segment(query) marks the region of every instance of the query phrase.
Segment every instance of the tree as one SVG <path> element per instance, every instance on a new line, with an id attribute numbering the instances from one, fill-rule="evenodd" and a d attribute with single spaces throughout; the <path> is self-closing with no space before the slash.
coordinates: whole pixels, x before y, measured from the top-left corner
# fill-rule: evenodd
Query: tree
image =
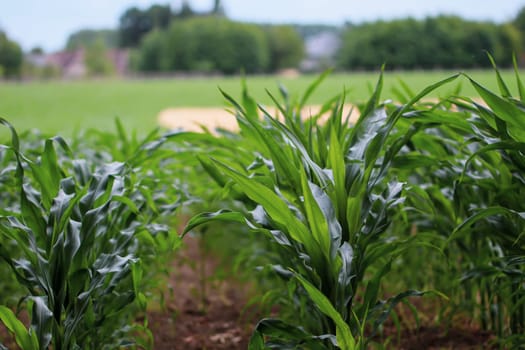
<path id="1" fill-rule="evenodd" d="M 30 54 L 37 55 L 42 55 L 44 54 L 44 50 L 41 47 L 37 46 L 35 47 L 34 47 L 30 50 Z"/>
<path id="2" fill-rule="evenodd" d="M 184 19 L 185 18 L 189 18 L 195 16 L 195 13 L 188 2 L 189 1 L 184 0 L 181 7 L 180 11 L 176 14 L 176 17 Z"/>
<path id="3" fill-rule="evenodd" d="M 141 39 L 151 28 L 151 24 L 145 13 L 136 7 L 132 7 L 125 11 L 123 15 L 121 16 L 119 24 L 119 43 L 121 47 L 135 47 L 139 44 Z"/>
<path id="4" fill-rule="evenodd" d="M 189 19 L 174 21 L 167 31 L 154 31 L 146 36 L 140 46 L 136 59 L 138 67 L 141 71 L 194 71 L 207 72 L 216 71 L 228 74 L 238 73 L 242 71 L 249 73 L 263 72 L 267 69 L 269 58 L 267 42 L 263 29 L 257 25 L 233 22 L 223 18 L 214 16 L 201 16 Z"/>
<path id="5" fill-rule="evenodd" d="M 102 41 L 107 48 L 113 48 L 118 46 L 118 35 L 117 31 L 104 29 L 105 30 L 99 30 L 83 29 L 78 31 L 71 34 L 68 38 L 66 45 L 66 50 L 76 50 L 82 48 L 86 48 L 92 45 L 98 41 Z"/>
<path id="6" fill-rule="evenodd" d="M 164 29 L 168 27 L 173 17 L 173 14 L 169 5 L 164 6 L 158 5 L 153 5 L 146 10 L 141 10 L 137 7 L 133 7 L 126 10 L 120 18 L 119 25 L 119 42 L 121 47 L 137 47 L 140 43 L 141 39 L 149 32 L 154 29 Z"/>
<path id="7" fill-rule="evenodd" d="M 522 7 L 516 16 L 512 23 L 520 32 L 525 33 L 525 7 Z"/>
<path id="8" fill-rule="evenodd" d="M 303 39 L 295 29 L 290 26 L 280 25 L 278 26 L 270 26 L 266 28 L 266 31 L 270 56 L 270 60 L 268 69 L 273 72 L 281 69 L 297 67 L 303 58 L 305 51 Z"/>
<path id="9" fill-rule="evenodd" d="M 225 16 L 225 12 L 220 0 L 214 0 L 214 5 L 211 14 L 217 16 Z"/>
<path id="10" fill-rule="evenodd" d="M 162 32 L 157 30 L 154 30 L 145 36 L 136 55 L 134 65 L 133 63 L 133 68 L 139 71 L 146 72 L 155 72 L 161 70 L 161 63 L 163 47 L 166 35 Z"/>
<path id="11" fill-rule="evenodd" d="M 500 25 L 489 22 L 468 21 L 456 16 L 440 16 L 423 20 L 405 19 L 386 22 L 381 21 L 354 26 L 347 28 L 343 35 L 341 50 L 338 55 L 340 66 L 345 69 L 376 69 L 386 62 L 388 69 L 443 68 L 447 69 L 485 67 L 489 67 L 490 63 L 485 52 L 491 53 L 498 63 L 503 66 L 511 65 L 512 51 L 520 50 L 520 46 L 516 39 L 520 36 L 507 25 Z"/>
<path id="12" fill-rule="evenodd" d="M 524 38 L 525 34 L 519 31 L 515 26 L 510 23 L 505 23 L 500 25 L 499 24 L 497 35 L 498 35 L 497 44 L 497 48 L 494 53 L 494 57 L 497 63 L 504 66 L 508 66 L 512 65 L 512 56 L 522 57 L 523 50 L 525 46 Z"/>
<path id="13" fill-rule="evenodd" d="M 98 40 L 95 42 L 86 49 L 84 59 L 88 74 L 92 76 L 99 76 L 110 75 L 115 71 L 115 67 L 107 55 L 107 50 L 102 40 Z"/>
<path id="14" fill-rule="evenodd" d="M 149 17 L 152 25 L 151 30 L 156 29 L 167 29 L 170 24 L 173 18 L 173 14 L 169 5 L 164 6 L 158 5 L 152 5 L 146 12 L 147 16 Z"/>
<path id="15" fill-rule="evenodd" d="M 5 32 L 0 31 L 0 72 L 2 73 L 0 77 L 3 76 L 7 78 L 18 77 L 20 76 L 23 60 L 23 53 L 21 47 L 14 41 L 10 40 Z"/>
<path id="16" fill-rule="evenodd" d="M 525 49 L 525 6 L 521 8 L 521 9 L 516 16 L 512 23 L 513 26 L 517 29 L 518 33 L 519 34 L 511 34 L 509 28 L 505 28 L 502 30 L 507 32 L 507 35 L 514 36 L 518 35 L 520 38 L 520 52 L 516 52 L 516 54 L 521 53 L 521 49 Z"/>

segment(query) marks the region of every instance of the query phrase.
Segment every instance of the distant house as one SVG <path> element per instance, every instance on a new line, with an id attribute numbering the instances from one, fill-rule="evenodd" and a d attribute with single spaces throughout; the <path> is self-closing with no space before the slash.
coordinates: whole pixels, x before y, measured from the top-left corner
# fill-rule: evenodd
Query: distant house
<path id="1" fill-rule="evenodd" d="M 84 77 L 87 75 L 87 71 L 86 67 L 84 63 L 84 49 L 79 49 L 74 51 L 63 51 L 50 54 L 47 57 L 47 63 L 48 65 L 57 67 L 60 71 L 63 78 L 68 79 L 76 79 Z"/>
<path id="2" fill-rule="evenodd" d="M 76 50 L 68 51 L 62 51 L 49 54 L 30 54 L 26 56 L 26 60 L 33 65 L 40 68 L 47 66 L 56 67 L 64 79 L 78 79 L 86 77 L 88 73 L 88 70 L 85 64 L 85 50 L 81 48 Z M 111 49 L 106 52 L 107 56 L 113 64 L 116 74 L 120 76 L 125 76 L 128 72 L 129 53 L 127 50 Z"/>
<path id="3" fill-rule="evenodd" d="M 305 71 L 313 71 L 323 69 L 328 65 L 333 64 L 334 59 L 338 49 L 339 49 L 341 42 L 339 34 L 333 31 L 324 31 L 305 38 L 305 45 L 306 57 L 301 64 L 301 69 Z"/>

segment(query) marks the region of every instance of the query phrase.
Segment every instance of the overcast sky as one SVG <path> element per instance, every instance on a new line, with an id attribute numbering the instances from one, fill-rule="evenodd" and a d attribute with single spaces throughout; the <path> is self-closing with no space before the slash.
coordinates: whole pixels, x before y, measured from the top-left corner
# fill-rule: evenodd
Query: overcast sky
<path id="1" fill-rule="evenodd" d="M 340 25 L 347 21 L 357 23 L 379 19 L 400 18 L 410 16 L 418 18 L 440 14 L 455 14 L 470 19 L 502 22 L 511 20 L 525 3 L 525 0 L 350 0 L 222 0 L 227 16 L 235 20 L 272 23 L 307 23 Z M 119 16 L 128 8 L 132 6 L 146 7 L 154 3 L 164 4 L 169 3 L 174 8 L 179 8 L 182 0 L 163 1 L 137 0 L 0 0 L 0 26 L 26 50 L 36 46 L 42 46 L 46 51 L 62 49 L 69 34 L 77 30 L 85 28 L 117 28 Z M 189 2 L 195 10 L 210 10 L 214 0 L 193 0 Z"/>

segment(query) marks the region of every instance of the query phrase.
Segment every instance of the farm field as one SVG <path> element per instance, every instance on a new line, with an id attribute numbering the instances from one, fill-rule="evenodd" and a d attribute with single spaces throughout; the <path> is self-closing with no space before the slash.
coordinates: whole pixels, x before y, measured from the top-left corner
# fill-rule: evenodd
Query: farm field
<path id="1" fill-rule="evenodd" d="M 246 91 L 238 77 L 176 80 L 102 81 L 7 84 L 1 85 L 0 124 L 5 135 L 0 154 L 0 348 L 41 349 L 114 349 L 126 346 L 136 349 L 313 349 L 317 350 L 420 349 L 521 349 L 525 343 L 525 168 L 525 89 L 519 72 L 476 71 L 464 76 L 447 72 L 338 75 L 281 79 L 291 93 L 277 107 L 279 119 L 258 107 L 271 103 L 263 89 L 273 87 L 278 77 L 249 77 Z M 174 107 L 226 107 L 236 111 L 238 131 L 209 133 L 153 131 L 159 110 Z M 350 87 L 347 100 L 358 105 L 361 117 L 351 121 L 345 118 L 343 106 L 333 98 L 344 85 Z M 304 106 L 323 105 L 319 113 L 304 119 Z M 43 130 L 49 136 L 23 132 L 32 126 Z M 218 94 L 218 84 L 228 95 Z M 52 136 L 59 131 L 65 138 Z"/>
<path id="2" fill-rule="evenodd" d="M 60 81 L 12 83 L 0 83 L 0 116 L 7 118 L 20 132 L 34 127 L 45 133 L 59 133 L 65 136 L 70 136 L 77 130 L 88 128 L 107 130 L 113 127 L 115 117 L 119 117 L 128 130 L 148 131 L 157 126 L 157 116 L 163 109 L 171 107 L 225 107 L 225 100 L 218 90 L 219 87 L 233 97 L 240 96 L 241 86 L 240 77 L 213 77 L 209 78 L 187 78 L 132 80 L 102 80 L 66 82 Z M 377 78 L 378 72 L 344 74 L 334 73 L 328 76 L 308 102 L 317 105 L 347 89 L 346 101 L 353 103 L 364 102 L 370 95 L 371 89 Z M 278 96 L 278 82 L 282 83 L 289 91 L 292 96 L 297 96 L 316 77 L 312 75 L 305 75 L 295 78 L 273 76 L 251 76 L 246 79 L 251 94 L 262 104 L 271 104 L 266 89 Z M 414 91 L 418 91 L 431 83 L 456 73 L 452 71 L 421 71 L 419 72 L 385 72 L 385 96 L 393 99 L 392 88 L 400 88 L 399 80 L 403 81 Z M 472 71 L 468 73 L 489 89 L 496 89 L 497 85 L 491 71 Z M 471 85 L 461 81 L 461 93 L 466 96 L 472 96 L 475 92 Z M 444 91 L 437 90 L 429 96 L 436 97 L 443 93 L 453 91 L 456 85 L 448 85 Z M 503 71 L 502 76 L 507 79 L 514 73 L 510 71 Z"/>

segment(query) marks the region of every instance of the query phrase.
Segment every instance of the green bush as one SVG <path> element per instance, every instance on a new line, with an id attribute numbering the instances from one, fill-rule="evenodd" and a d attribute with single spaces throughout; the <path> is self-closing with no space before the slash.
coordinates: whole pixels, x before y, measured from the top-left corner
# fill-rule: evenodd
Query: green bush
<path id="1" fill-rule="evenodd" d="M 386 62 L 388 69 L 443 68 L 467 68 L 490 67 L 490 62 L 486 58 L 485 52 L 489 52 L 501 65 L 508 66 L 512 65 L 511 54 L 521 52 L 521 34 L 515 27 L 509 24 L 498 25 L 490 22 L 477 22 L 469 21 L 453 16 L 440 16 L 419 21 L 414 19 L 395 20 L 387 22 L 381 21 L 348 27 L 343 34 L 342 46 L 338 56 L 339 66 L 345 69 L 374 69 Z"/>
<path id="2" fill-rule="evenodd" d="M 163 40 L 164 36 L 162 32 L 158 31 L 151 32 L 143 39 L 141 47 L 139 51 L 134 51 L 132 55 L 131 62 L 131 66 L 135 69 L 139 71 L 146 72 L 152 72 L 159 71 L 161 67 L 161 57 Z"/>
<path id="3" fill-rule="evenodd" d="M 281 69 L 297 67 L 304 56 L 305 52 L 304 43 L 302 38 L 298 32 L 291 26 L 280 25 L 276 26 L 269 26 L 264 29 L 267 37 L 269 50 L 270 50 L 270 60 L 268 70 L 271 72 L 277 71 Z"/>
<path id="4" fill-rule="evenodd" d="M 16 77 L 20 75 L 22 66 L 23 59 L 23 55 L 21 47 L 15 42 L 9 39 L 5 33 L 0 30 L 0 77 L 4 77 L 8 78 L 12 77 Z"/>
<path id="5" fill-rule="evenodd" d="M 200 17 L 174 22 L 165 32 L 154 32 L 147 35 L 138 51 L 139 61 L 138 70 L 143 71 L 216 71 L 227 74 L 238 73 L 242 71 L 249 73 L 263 72 L 267 68 L 269 60 L 268 49 L 265 35 L 262 29 L 255 25 L 234 22 L 218 17 Z"/>
<path id="6" fill-rule="evenodd" d="M 85 62 L 87 70 L 89 75 L 94 76 L 102 76 L 111 75 L 115 70 L 114 64 L 112 62 L 108 57 L 106 47 L 103 41 L 98 40 L 86 48 L 85 55 Z"/>

